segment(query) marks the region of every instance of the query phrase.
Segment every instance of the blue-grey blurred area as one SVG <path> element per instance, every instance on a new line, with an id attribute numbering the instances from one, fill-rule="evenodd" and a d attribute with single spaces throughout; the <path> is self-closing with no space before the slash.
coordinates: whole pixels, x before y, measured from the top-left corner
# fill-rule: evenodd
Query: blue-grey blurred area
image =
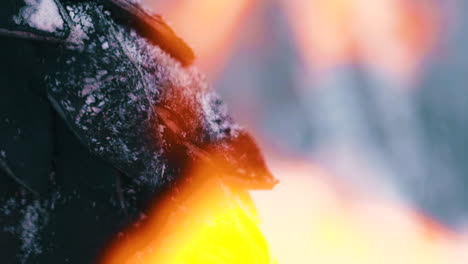
<path id="1" fill-rule="evenodd" d="M 225 46 L 229 46 L 227 59 L 216 67 L 216 74 L 207 75 L 229 106 L 234 117 L 254 134 L 265 152 L 291 158 L 300 157 L 323 167 L 340 180 L 356 186 L 361 190 L 396 197 L 434 217 L 443 223 L 455 228 L 466 225 L 468 217 L 468 79 L 468 21 L 467 17 L 468 1 L 458 0 L 252 0 L 248 10 Z M 361 45 L 360 52 L 323 69 L 321 51 L 320 40 L 335 29 L 347 29 L 345 37 L 338 31 L 338 44 L 348 41 L 351 48 Z M 176 10 L 185 4 L 193 8 L 199 4 L 207 7 L 198 18 L 209 20 L 213 16 L 222 23 L 219 13 L 220 3 L 207 0 L 181 0 L 168 2 L 164 0 L 144 0 L 153 5 L 153 10 L 165 12 L 164 3 Z M 218 34 L 229 32 L 208 32 L 196 27 L 198 21 L 189 21 L 201 10 L 186 9 L 183 18 L 178 17 L 174 27 L 181 33 L 199 31 L 200 38 L 216 38 Z M 317 42 L 306 43 L 307 50 L 317 53 L 316 59 L 307 59 L 304 50 L 304 41 L 297 35 L 306 35 L 319 31 Z M 395 22 L 402 34 L 392 36 L 393 31 L 384 27 Z M 404 72 L 392 72 L 394 57 L 397 62 L 399 54 L 403 58 L 397 68 Z M 226 1 L 226 17 L 233 11 L 233 2 Z M 296 5 L 297 16 L 287 8 Z M 190 42 L 190 34 L 181 35 Z M 301 19 L 312 23 L 298 24 Z M 203 24 L 208 27 L 217 21 Z"/>
<path id="2" fill-rule="evenodd" d="M 437 40 L 417 68 L 418 75 L 409 79 L 395 77 L 358 61 L 345 62 L 325 71 L 316 71 L 305 63 L 295 41 L 292 26 L 278 1 L 270 1 L 258 7 L 244 25 L 245 29 L 235 45 L 235 49 L 226 67 L 218 77 L 215 84 L 237 119 L 255 133 L 264 149 L 306 157 L 321 164 L 341 179 L 377 193 L 399 194 L 412 205 L 435 217 L 440 221 L 453 227 L 465 225 L 468 214 L 468 87 L 468 22 L 464 14 L 468 7 L 468 1 L 437 1 L 441 19 Z M 262 32 L 262 36 L 255 35 L 256 41 L 252 41 L 251 22 L 261 19 L 262 30 L 252 30 L 256 33 Z"/>

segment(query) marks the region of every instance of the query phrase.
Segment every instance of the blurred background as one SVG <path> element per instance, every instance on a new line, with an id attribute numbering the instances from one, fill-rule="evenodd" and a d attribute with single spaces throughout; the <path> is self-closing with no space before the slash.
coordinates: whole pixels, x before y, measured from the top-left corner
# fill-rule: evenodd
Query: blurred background
<path id="1" fill-rule="evenodd" d="M 468 223 L 468 97 L 468 20 L 465 16 L 468 9 L 468 2 L 462 0 L 191 0 L 144 0 L 144 4 L 155 13 L 162 14 L 197 53 L 197 65 L 226 101 L 234 118 L 255 135 L 275 173 L 282 180 L 278 192 L 298 175 L 303 175 L 302 182 L 318 179 L 309 189 L 297 189 L 296 201 L 311 199 L 310 203 L 297 210 L 299 216 L 309 210 L 321 212 L 319 208 L 333 206 L 313 203 L 333 197 L 334 201 L 354 201 L 361 206 L 380 200 L 391 201 L 379 203 L 371 210 L 358 210 L 360 215 L 367 211 L 375 212 L 383 208 L 404 208 L 397 213 L 411 219 L 404 211 L 415 212 L 455 233 L 462 233 Z M 342 215 L 343 209 L 337 209 L 341 217 L 351 217 L 354 213 Z M 395 222 L 384 216 L 387 222 L 385 228 Z M 258 204 L 262 212 L 262 197 Z M 327 190 L 328 196 L 319 191 Z"/>

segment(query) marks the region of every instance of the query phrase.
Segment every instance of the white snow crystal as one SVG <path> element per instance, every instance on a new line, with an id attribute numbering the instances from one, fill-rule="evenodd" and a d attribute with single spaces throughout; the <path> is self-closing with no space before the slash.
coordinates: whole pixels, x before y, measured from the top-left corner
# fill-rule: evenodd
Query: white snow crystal
<path id="1" fill-rule="evenodd" d="M 21 24 L 25 23 L 34 28 L 45 31 L 50 32 L 54 32 L 59 29 L 63 29 L 63 22 L 62 18 L 59 13 L 57 6 L 53 0 L 24 0 L 26 4 L 20 11 L 19 15 L 13 18 L 16 24 Z"/>
<path id="2" fill-rule="evenodd" d="M 104 49 L 105 50 L 109 48 L 109 46 L 108 42 L 104 42 L 102 45 L 102 49 Z"/>
<path id="3" fill-rule="evenodd" d="M 129 93 L 128 96 L 132 101 L 137 101 L 138 97 L 137 99 L 137 95 L 136 97 L 133 93 Z"/>
<path id="4" fill-rule="evenodd" d="M 27 206 L 24 210 L 24 215 L 20 223 L 21 240 L 22 242 L 21 248 L 23 252 L 23 258 L 21 262 L 25 263 L 30 255 L 39 254 L 43 251 L 40 242 L 39 233 L 48 220 L 46 213 L 45 208 L 43 208 L 39 201 L 34 201 L 33 203 Z"/>
<path id="5" fill-rule="evenodd" d="M 89 95 L 86 100 L 86 104 L 90 105 L 91 104 L 95 102 L 95 99 L 93 95 Z"/>
<path id="6" fill-rule="evenodd" d="M 201 95 L 198 99 L 200 102 L 203 112 L 203 116 L 208 127 L 212 137 L 217 140 L 222 139 L 229 135 L 236 136 L 241 127 L 233 122 L 233 120 L 229 117 L 226 105 L 220 101 L 220 99 L 216 93 L 211 92 Z M 226 129 L 230 131 L 229 134 L 225 134 Z"/>
<path id="7" fill-rule="evenodd" d="M 84 47 L 84 41 L 89 39 L 88 34 L 94 32 L 94 25 L 91 17 L 86 12 L 87 5 L 78 5 L 74 6 L 67 6 L 66 8 L 68 11 L 71 19 L 74 23 L 67 41 L 69 44 L 68 48 L 82 50 Z"/>

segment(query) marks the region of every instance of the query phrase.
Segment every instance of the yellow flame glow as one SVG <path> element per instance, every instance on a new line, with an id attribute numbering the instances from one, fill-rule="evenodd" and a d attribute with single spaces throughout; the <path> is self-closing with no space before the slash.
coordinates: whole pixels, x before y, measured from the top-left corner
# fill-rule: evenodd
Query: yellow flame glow
<path id="1" fill-rule="evenodd" d="M 454 234 L 422 215 L 393 201 L 385 200 L 378 196 L 370 197 L 352 195 L 342 186 L 338 191 L 337 184 L 326 180 L 328 176 L 324 170 L 294 161 L 286 163 L 280 161 L 275 163 L 275 170 L 282 180 L 275 190 L 255 193 L 254 197 L 261 220 L 260 225 L 255 211 L 237 195 L 236 191 L 228 187 L 217 177 L 205 177 L 211 173 L 208 168 L 202 171 L 199 184 L 192 182 L 170 199 L 151 213 L 143 225 L 132 232 L 127 232 L 126 239 L 120 240 L 113 246 L 103 263 L 146 264 L 164 263 L 173 264 L 223 263 L 242 264 L 256 263 L 261 264 L 281 263 L 375 264 L 464 264 L 468 258 L 468 236 Z"/>
<path id="2" fill-rule="evenodd" d="M 259 228 L 255 212 L 249 209 L 250 205 L 238 197 L 235 191 L 223 184 L 218 177 L 194 177 L 194 179 L 204 178 L 196 183 L 192 181 L 186 184 L 184 188 L 170 196 L 168 200 L 153 210 L 149 217 L 139 226 L 134 230 L 127 231 L 123 238 L 118 239 L 104 258 L 103 264 L 154 264 L 158 263 L 177 264 L 208 264 L 212 263 L 253 264 L 270 264 L 270 259 L 268 246 Z M 198 172 L 205 175 L 211 175 L 211 171 Z"/>
<path id="3" fill-rule="evenodd" d="M 359 197 L 352 195 L 341 187 L 338 191 L 337 184 L 327 181 L 328 176 L 326 172 L 316 167 L 295 162 L 286 163 L 277 161 L 274 170 L 282 182 L 272 192 L 254 193 L 254 199 L 259 209 L 259 213 L 262 220 L 261 227 L 270 245 L 270 250 L 280 263 L 288 263 L 367 264 L 463 264 L 468 260 L 468 236 L 456 235 L 436 224 L 428 218 L 394 201 L 388 201 L 380 197 Z"/>
<path id="4" fill-rule="evenodd" d="M 466 264 L 468 259 L 468 236 L 455 235 L 417 212 L 394 201 L 385 200 L 381 197 L 360 197 L 346 195 L 346 191 L 336 189 L 339 184 L 326 181 L 328 177 L 326 172 L 315 167 L 292 161 L 274 163 L 276 174 L 282 181 L 273 191 L 253 193 L 262 221 L 259 225 L 256 215 L 239 200 L 236 194 L 216 178 L 204 181 L 195 188 L 182 189 L 184 199 L 175 202 L 170 199 L 152 211 L 141 227 L 129 231 L 124 239 L 117 241 L 106 256 L 103 264 L 204 263 L 271 263 L 270 253 L 282 264 L 320 263 L 337 264 Z M 437 24 L 436 13 L 432 5 L 414 1 L 391 0 L 283 0 L 300 47 L 307 62 L 319 68 L 326 68 L 351 61 L 359 60 L 399 76 L 411 75 L 433 42 Z M 166 15 L 181 36 L 191 42 L 206 68 L 219 66 L 220 56 L 226 56 L 228 47 L 243 13 L 251 3 L 247 0 L 229 1 L 201 0 L 179 0 Z M 210 171 L 205 169 L 198 173 L 210 176 Z M 265 235 L 269 247 L 260 231 Z"/>

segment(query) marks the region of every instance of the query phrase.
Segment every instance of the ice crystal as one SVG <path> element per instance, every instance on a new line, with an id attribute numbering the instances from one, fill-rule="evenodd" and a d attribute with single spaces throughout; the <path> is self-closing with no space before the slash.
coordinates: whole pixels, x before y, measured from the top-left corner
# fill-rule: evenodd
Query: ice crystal
<path id="1" fill-rule="evenodd" d="M 41 30 L 49 32 L 55 32 L 56 30 L 63 29 L 64 22 L 61 16 L 60 16 L 58 8 L 54 1 L 55 0 L 25 0 L 26 6 L 22 7 L 19 14 L 13 18 L 15 23 L 20 24 L 27 24 L 32 27 Z"/>

